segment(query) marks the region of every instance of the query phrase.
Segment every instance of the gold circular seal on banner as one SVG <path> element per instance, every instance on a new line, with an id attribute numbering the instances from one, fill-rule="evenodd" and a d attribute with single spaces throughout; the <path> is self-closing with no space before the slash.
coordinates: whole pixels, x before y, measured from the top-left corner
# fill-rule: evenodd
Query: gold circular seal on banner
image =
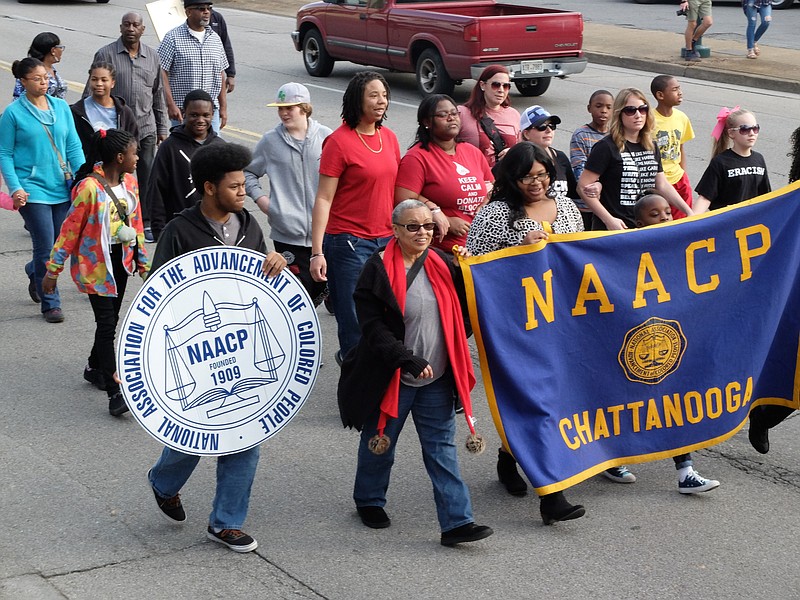
<path id="1" fill-rule="evenodd" d="M 618 358 L 627 378 L 631 381 L 648 384 L 657 384 L 677 369 L 685 351 L 687 342 L 678 321 L 661 319 L 656 317 L 651 317 L 647 321 L 628 331 L 624 339 Z"/>

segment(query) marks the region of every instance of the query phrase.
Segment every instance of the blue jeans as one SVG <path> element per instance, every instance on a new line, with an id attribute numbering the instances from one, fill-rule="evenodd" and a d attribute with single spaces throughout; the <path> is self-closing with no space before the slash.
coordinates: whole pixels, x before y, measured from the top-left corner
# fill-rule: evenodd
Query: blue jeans
<path id="1" fill-rule="evenodd" d="M 747 48 L 752 50 L 757 42 L 758 42 L 769 27 L 771 19 L 772 9 L 772 5 L 767 5 L 756 7 L 753 0 L 749 0 L 743 8 L 748 21 L 746 32 Z M 760 15 L 761 23 L 756 31 L 757 15 Z"/>
<path id="2" fill-rule="evenodd" d="M 259 446 L 241 452 L 217 457 L 216 484 L 216 492 L 209 518 L 209 526 L 219 529 L 241 529 L 247 515 L 251 490 L 259 458 Z M 159 496 L 170 498 L 177 494 L 189 478 L 201 457 L 187 454 L 165 447 L 160 457 L 149 473 L 150 484 Z"/>
<path id="3" fill-rule="evenodd" d="M 45 266 L 50 257 L 55 241 L 60 232 L 61 226 L 71 205 L 70 201 L 57 204 L 47 204 L 30 202 L 20 208 L 19 212 L 23 218 L 32 239 L 32 259 L 25 267 L 25 272 L 28 277 L 33 279 L 38 293 L 41 299 L 41 311 L 44 312 L 61 306 L 59 293 L 57 288 L 50 294 L 44 294 L 42 288 L 42 281 L 45 274 Z"/>
<path id="4" fill-rule="evenodd" d="M 384 506 L 399 436 L 407 417 L 411 412 L 421 445 L 424 464 L 432 483 L 439 524 L 442 532 L 473 522 L 473 517 L 469 491 L 460 474 L 454 437 L 456 432 L 452 375 L 447 374 L 432 383 L 418 388 L 400 384 L 397 419 L 390 419 L 384 431 L 392 442 L 387 452 L 381 455 L 374 455 L 368 448 L 368 440 L 377 433 L 378 412 L 368 419 L 361 433 L 353 498 L 357 507 Z"/>
<path id="5" fill-rule="evenodd" d="M 381 247 L 386 245 L 391 237 L 367 239 L 344 233 L 346 234 L 325 234 L 323 241 L 323 250 L 327 264 L 327 274 L 331 300 L 337 323 L 339 347 L 343 358 L 360 340 L 360 329 L 357 318 L 353 298 L 354 291 L 363 266 L 370 256 Z"/>

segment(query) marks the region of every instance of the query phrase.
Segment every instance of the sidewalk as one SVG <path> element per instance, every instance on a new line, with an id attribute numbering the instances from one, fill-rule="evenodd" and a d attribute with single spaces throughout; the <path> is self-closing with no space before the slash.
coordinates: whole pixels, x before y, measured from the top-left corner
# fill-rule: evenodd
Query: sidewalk
<path id="1" fill-rule="evenodd" d="M 746 58 L 743 43 L 715 38 L 711 35 L 704 37 L 704 45 L 711 49 L 711 57 L 697 62 L 688 62 L 679 56 L 684 43 L 682 33 L 675 33 L 638 29 L 586 22 L 584 34 L 584 51 L 590 62 L 738 85 L 800 94 L 800 51 L 773 47 L 761 44 L 761 56 L 754 60 Z"/>
<path id="2" fill-rule="evenodd" d="M 711 57 L 695 63 L 689 63 L 679 56 L 684 43 L 682 31 L 667 32 L 593 23 L 585 20 L 584 39 L 584 50 L 589 62 L 711 81 L 800 94 L 800 51 L 773 47 L 761 44 L 761 55 L 756 61 L 745 58 L 746 50 L 741 42 L 716 38 L 711 32 L 703 41 L 711 50 Z M 293 17 L 306 0 L 218 0 L 217 6 Z"/>

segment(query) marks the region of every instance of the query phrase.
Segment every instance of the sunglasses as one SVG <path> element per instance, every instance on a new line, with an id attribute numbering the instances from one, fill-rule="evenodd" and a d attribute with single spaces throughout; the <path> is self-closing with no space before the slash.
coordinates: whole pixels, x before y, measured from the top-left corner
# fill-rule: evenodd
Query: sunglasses
<path id="1" fill-rule="evenodd" d="M 56 45 L 52 47 L 54 48 L 52 49 L 59 49 L 63 51 L 67 47 L 64 45 Z"/>
<path id="2" fill-rule="evenodd" d="M 649 108 L 648 104 L 643 104 L 637 107 L 629 106 L 622 107 L 621 112 L 628 116 L 633 116 L 638 112 L 643 115 L 647 115 Z"/>
<path id="3" fill-rule="evenodd" d="M 751 126 L 745 125 L 741 125 L 737 127 L 730 128 L 731 131 L 737 131 L 743 135 L 747 135 L 752 131 L 753 133 L 758 134 L 760 130 L 760 125 L 756 124 Z"/>
<path id="4" fill-rule="evenodd" d="M 544 132 L 548 130 L 548 129 L 554 131 L 557 129 L 557 125 L 553 123 L 546 123 L 541 125 L 535 126 L 531 126 L 531 128 L 535 129 L 540 132 Z"/>
<path id="5" fill-rule="evenodd" d="M 422 228 L 426 231 L 433 231 L 435 225 L 433 222 L 421 224 L 415 223 L 404 224 L 398 223 L 393 224 L 404 228 L 411 233 L 416 233 Z"/>
<path id="6" fill-rule="evenodd" d="M 489 82 L 492 88 L 492 89 L 497 90 L 501 89 L 501 88 L 507 91 L 511 89 L 511 84 L 509 83 L 504 83 L 496 81 Z"/>

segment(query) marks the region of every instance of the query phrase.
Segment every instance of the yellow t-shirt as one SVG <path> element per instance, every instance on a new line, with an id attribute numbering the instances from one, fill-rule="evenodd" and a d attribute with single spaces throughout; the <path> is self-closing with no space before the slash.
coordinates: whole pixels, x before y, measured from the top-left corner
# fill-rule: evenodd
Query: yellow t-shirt
<path id="1" fill-rule="evenodd" d="M 682 178 L 684 171 L 680 166 L 681 154 L 681 145 L 693 139 L 695 135 L 688 117 L 680 110 L 673 108 L 671 117 L 665 117 L 656 110 L 653 111 L 655 122 L 652 137 L 658 146 L 660 152 L 662 165 L 666 178 L 670 184 L 674 184 Z"/>

